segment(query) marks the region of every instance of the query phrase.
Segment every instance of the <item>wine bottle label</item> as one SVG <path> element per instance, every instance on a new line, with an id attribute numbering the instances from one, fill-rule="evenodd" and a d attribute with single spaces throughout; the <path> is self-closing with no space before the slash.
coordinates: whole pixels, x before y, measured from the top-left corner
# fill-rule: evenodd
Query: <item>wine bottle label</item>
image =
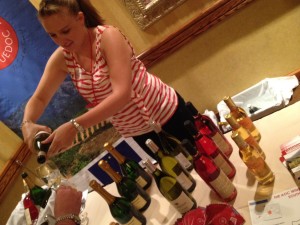
<path id="1" fill-rule="evenodd" d="M 134 206 L 135 208 L 139 210 L 140 209 L 144 207 L 147 203 L 147 202 L 142 196 L 138 194 L 135 199 L 134 198 L 131 202 Z"/>
<path id="2" fill-rule="evenodd" d="M 142 225 L 142 222 L 135 217 L 134 216 L 126 223 L 122 223 L 125 225 Z"/>
<path id="3" fill-rule="evenodd" d="M 147 182 L 142 176 L 138 176 L 135 180 L 137 184 L 138 183 L 140 186 L 140 187 L 144 188 L 147 184 Z"/>
<path id="4" fill-rule="evenodd" d="M 189 190 L 190 188 L 193 184 L 192 182 L 184 172 L 181 172 L 176 178 L 176 179 L 181 185 L 184 189 Z"/>
<path id="5" fill-rule="evenodd" d="M 225 159 L 223 157 L 221 154 L 219 154 L 214 158 L 213 159 L 213 160 L 218 167 L 227 175 L 231 174 L 232 173 L 232 169 Z"/>
<path id="6" fill-rule="evenodd" d="M 209 182 L 215 191 L 224 199 L 226 199 L 230 197 L 234 191 L 235 189 L 234 185 L 232 183 L 225 174 L 221 170 L 220 173 L 218 177 L 214 180 Z"/>
<path id="7" fill-rule="evenodd" d="M 186 169 L 188 168 L 192 165 L 190 161 L 182 154 L 184 153 L 179 153 L 179 154 L 175 156 L 175 157 L 181 165 L 182 167 Z"/>
<path id="8" fill-rule="evenodd" d="M 179 212 L 183 214 L 184 213 L 188 211 L 193 207 L 194 203 L 184 191 L 182 191 L 180 195 L 174 200 L 169 202 L 179 211 Z"/>
<path id="9" fill-rule="evenodd" d="M 221 151 L 225 154 L 229 151 L 230 151 L 230 147 L 229 147 L 227 142 L 223 139 L 220 133 L 216 132 L 216 134 L 215 135 L 211 137 L 214 142 Z"/>

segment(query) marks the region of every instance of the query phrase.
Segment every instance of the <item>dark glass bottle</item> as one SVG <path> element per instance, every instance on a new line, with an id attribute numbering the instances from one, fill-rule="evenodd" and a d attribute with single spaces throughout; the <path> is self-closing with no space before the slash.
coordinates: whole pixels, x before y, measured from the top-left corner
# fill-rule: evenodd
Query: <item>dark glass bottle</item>
<path id="1" fill-rule="evenodd" d="M 212 140 L 208 137 L 203 135 L 199 132 L 198 133 L 195 127 L 191 121 L 185 121 L 184 126 L 186 127 L 187 131 L 191 133 L 191 135 L 193 135 L 198 151 L 212 158 L 214 162 L 230 179 L 234 177 L 236 173 L 236 170 L 234 166 L 230 161 L 218 148 Z"/>
<path id="2" fill-rule="evenodd" d="M 189 141 L 185 140 L 183 140 L 183 142 L 186 147 L 191 155 L 193 155 L 194 163 L 194 167 L 196 171 L 206 184 L 223 200 L 227 202 L 231 201 L 236 198 L 237 194 L 237 191 L 235 187 L 231 181 L 225 174 L 214 162 L 211 158 L 205 155 L 200 153 Z"/>
<path id="3" fill-rule="evenodd" d="M 151 199 L 148 193 L 143 189 L 133 180 L 125 176 L 122 176 L 118 173 L 104 160 L 100 160 L 98 164 L 100 168 L 108 174 L 113 180 L 116 184 L 119 194 L 127 199 L 140 211 L 145 211 L 149 206 L 151 202 Z"/>
<path id="4" fill-rule="evenodd" d="M 51 144 L 52 143 L 43 144 L 42 141 L 43 141 L 49 137 L 50 133 L 44 131 L 40 131 L 35 135 L 34 140 L 34 147 L 38 154 L 37 158 L 37 162 L 40 164 L 44 163 L 46 160 L 46 156 L 48 151 Z"/>
<path id="5" fill-rule="evenodd" d="M 181 213 L 183 214 L 197 207 L 197 204 L 195 200 L 178 182 L 175 178 L 162 171 L 157 168 L 151 163 L 149 159 L 143 162 L 147 169 L 153 176 L 157 186 L 160 192 L 171 204 L 177 210 Z"/>
<path id="6" fill-rule="evenodd" d="M 45 208 L 45 207 L 52 192 L 51 189 L 44 189 L 41 187 L 37 185 L 31 180 L 26 172 L 23 172 L 21 176 L 28 187 L 29 189 L 30 196 L 36 206 L 37 204 L 43 208 Z"/>
<path id="7" fill-rule="evenodd" d="M 147 139 L 146 144 L 150 150 L 154 153 L 156 159 L 160 166 L 163 171 L 176 179 L 181 185 L 184 188 L 189 192 L 191 192 L 195 189 L 196 185 L 196 182 L 192 176 L 181 166 L 176 158 L 170 155 L 166 154 L 161 150 L 159 148 L 151 139 Z"/>
<path id="8" fill-rule="evenodd" d="M 118 197 L 114 196 L 108 192 L 98 183 L 94 180 L 91 180 L 89 184 L 91 188 L 104 198 L 103 199 L 107 202 L 112 216 L 117 222 L 121 224 L 140 225 L 146 225 L 146 219 L 144 215 L 140 212 L 132 205 L 130 201 L 129 201 L 123 197 Z M 98 212 L 101 213 L 103 212 Z"/>
<path id="9" fill-rule="evenodd" d="M 175 157 L 182 166 L 184 168 L 189 171 L 193 169 L 192 158 L 192 157 L 181 144 L 179 140 L 177 138 L 170 134 L 164 131 L 159 124 L 154 121 L 150 121 L 150 125 L 153 129 L 158 135 L 161 145 L 164 148 L 161 150 Z"/>
<path id="10" fill-rule="evenodd" d="M 135 161 L 124 156 L 113 147 L 111 143 L 108 142 L 104 144 L 104 149 L 108 151 L 116 160 L 120 166 L 121 171 L 123 175 L 128 177 L 136 181 L 142 188 L 146 190 L 150 186 L 152 182 L 152 178 L 140 165 L 140 164 Z"/>
<path id="11" fill-rule="evenodd" d="M 211 119 L 211 118 L 205 115 L 199 113 L 197 109 L 195 107 L 191 102 L 187 102 L 186 105 L 188 109 L 191 113 L 194 119 L 194 124 L 199 132 L 211 138 L 220 150 L 228 157 L 230 156 L 233 150 L 233 147 L 224 135 Z"/>

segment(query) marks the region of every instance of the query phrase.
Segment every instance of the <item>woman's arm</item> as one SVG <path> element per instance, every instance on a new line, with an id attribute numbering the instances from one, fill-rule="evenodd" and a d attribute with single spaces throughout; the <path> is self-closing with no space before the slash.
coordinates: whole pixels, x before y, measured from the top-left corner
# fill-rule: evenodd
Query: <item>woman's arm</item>
<path id="1" fill-rule="evenodd" d="M 61 48 L 58 48 L 51 56 L 48 61 L 45 68 L 44 72 L 38 85 L 34 93 L 27 103 L 24 112 L 22 129 L 24 140 L 30 149 L 33 150 L 32 143 L 35 134 L 40 130 L 50 131 L 52 130 L 48 127 L 36 124 L 35 123 L 39 118 L 42 114 L 53 96 L 66 77 L 67 73 L 63 53 Z"/>

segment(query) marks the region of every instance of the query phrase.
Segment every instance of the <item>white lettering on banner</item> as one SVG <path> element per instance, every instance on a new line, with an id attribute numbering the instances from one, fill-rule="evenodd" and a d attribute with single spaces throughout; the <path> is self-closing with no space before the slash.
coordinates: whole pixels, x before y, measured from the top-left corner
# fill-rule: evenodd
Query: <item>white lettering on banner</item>
<path id="1" fill-rule="evenodd" d="M 10 36 L 10 32 L 7 30 L 1 33 L 2 37 L 3 35 L 5 45 L 4 50 L 1 55 L 0 60 L 0 61 L 4 63 L 11 55 L 10 53 L 12 53 L 13 49 L 12 47 L 13 43 L 13 41 L 11 37 Z"/>

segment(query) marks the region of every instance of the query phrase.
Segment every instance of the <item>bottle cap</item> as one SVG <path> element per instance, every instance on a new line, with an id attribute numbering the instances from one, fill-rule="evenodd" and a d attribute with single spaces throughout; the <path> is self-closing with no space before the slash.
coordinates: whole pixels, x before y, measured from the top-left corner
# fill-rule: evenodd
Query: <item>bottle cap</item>
<path id="1" fill-rule="evenodd" d="M 156 169 L 155 165 L 153 165 L 149 159 L 147 159 L 142 162 L 142 163 L 146 168 L 149 172 L 149 173 L 153 173 Z"/>
<path id="2" fill-rule="evenodd" d="M 155 142 L 150 139 L 147 139 L 145 143 L 150 150 L 154 153 L 156 153 L 159 149 L 159 147 L 154 143 Z"/>

